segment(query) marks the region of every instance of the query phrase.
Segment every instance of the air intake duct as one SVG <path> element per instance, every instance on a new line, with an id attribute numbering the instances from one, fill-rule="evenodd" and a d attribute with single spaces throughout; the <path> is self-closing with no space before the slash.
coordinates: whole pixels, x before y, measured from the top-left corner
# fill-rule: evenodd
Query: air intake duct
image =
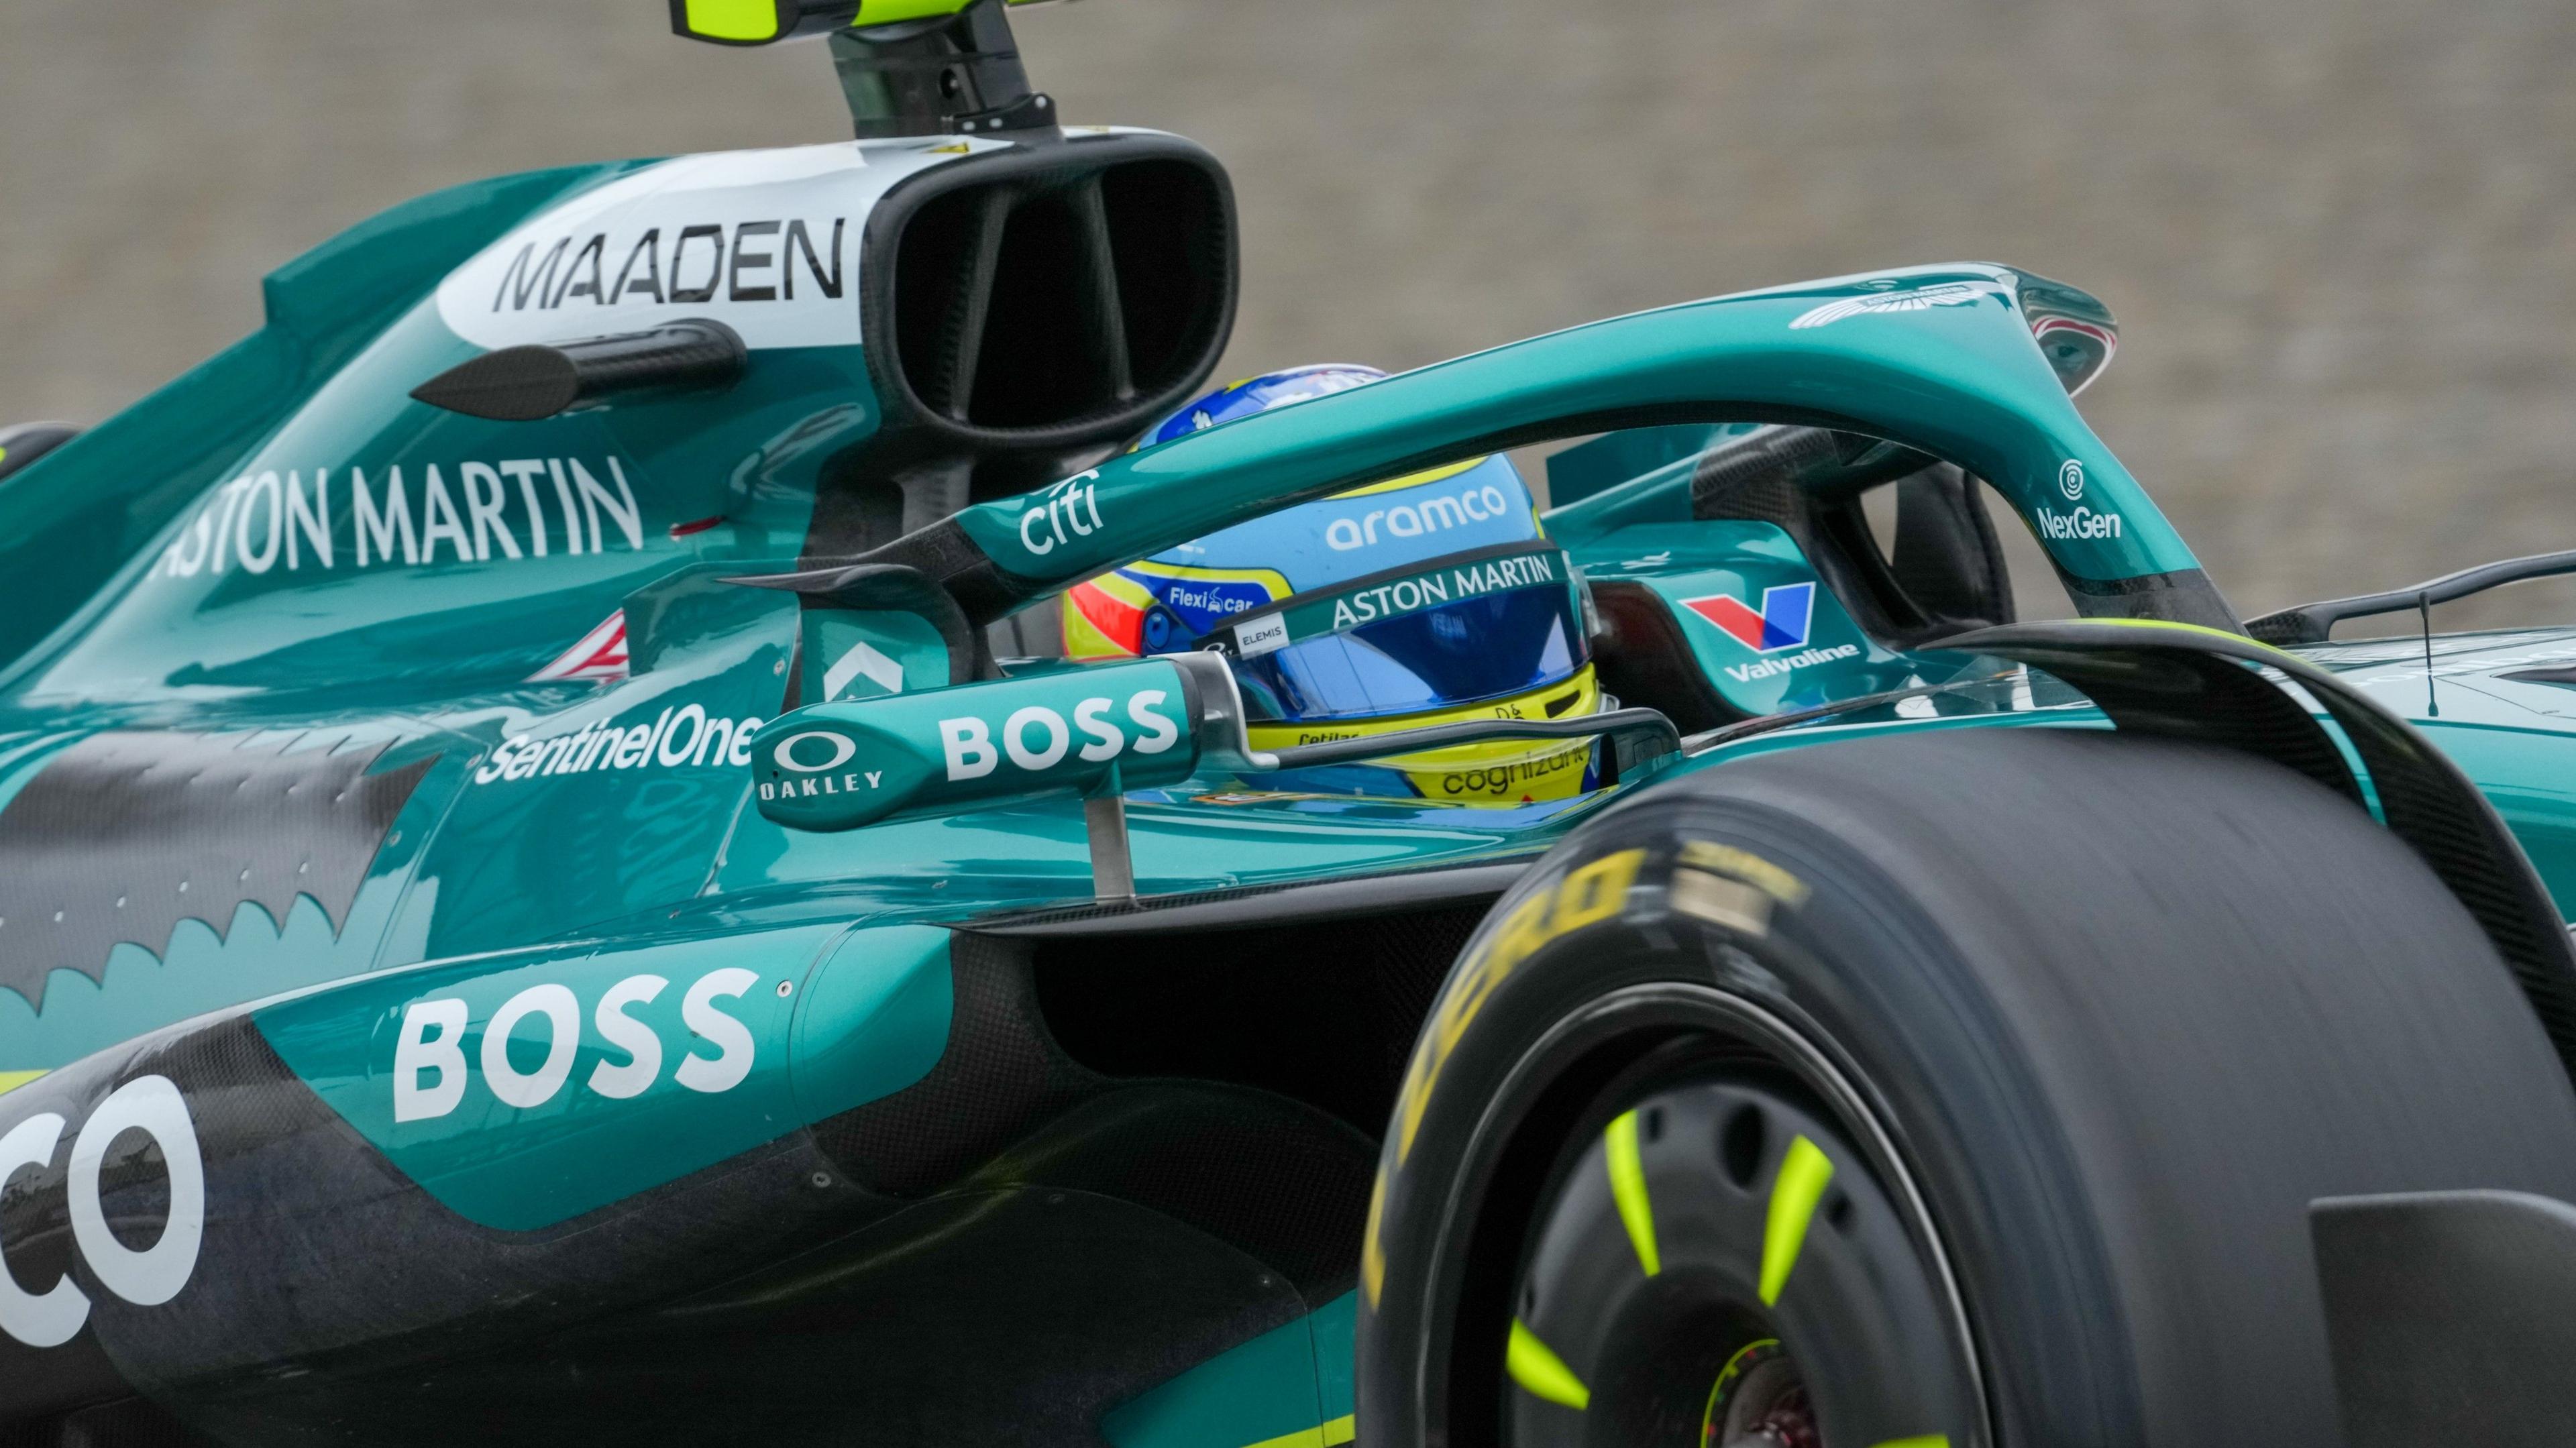
<path id="1" fill-rule="evenodd" d="M 927 171 L 890 192 L 868 221 L 861 301 L 870 367 L 885 409 L 884 431 L 922 433 L 927 453 L 1068 452 L 1127 438 L 1184 401 L 1213 371 L 1230 333 L 1237 291 L 1237 254 L 1231 185 L 1213 156 L 1186 140 L 1157 133 L 1073 133 L 1059 143 L 1016 146 Z"/>

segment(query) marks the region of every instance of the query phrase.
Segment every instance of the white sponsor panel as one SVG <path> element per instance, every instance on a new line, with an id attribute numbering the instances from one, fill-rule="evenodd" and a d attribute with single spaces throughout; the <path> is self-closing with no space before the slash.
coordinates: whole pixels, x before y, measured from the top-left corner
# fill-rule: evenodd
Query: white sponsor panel
<path id="1" fill-rule="evenodd" d="M 1262 619 L 1234 625 L 1233 630 L 1238 653 L 1246 658 L 1259 656 L 1283 647 L 1289 642 L 1285 614 L 1274 613 Z"/>
<path id="2" fill-rule="evenodd" d="M 851 143 L 684 157 L 653 165 L 582 193 L 515 228 L 448 276 L 436 292 L 441 321 L 461 338 L 489 349 L 639 331 L 684 318 L 714 318 L 734 328 L 753 349 L 857 344 L 859 340 L 859 245 L 869 212 L 893 185 L 925 169 L 1003 143 L 978 140 L 931 142 Z"/>

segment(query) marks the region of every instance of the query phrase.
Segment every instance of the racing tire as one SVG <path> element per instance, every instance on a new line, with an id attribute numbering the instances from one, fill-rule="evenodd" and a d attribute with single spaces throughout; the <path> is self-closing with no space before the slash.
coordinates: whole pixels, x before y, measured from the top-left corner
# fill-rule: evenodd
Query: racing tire
<path id="1" fill-rule="evenodd" d="M 2493 946 L 2417 855 L 2354 805 L 2289 770 L 2231 751 L 2098 730 L 1961 729 L 1828 743 L 1747 757 L 1658 786 L 1580 828 L 1495 907 L 1434 1001 L 1390 1123 L 1363 1250 L 1356 1430 L 1367 1448 L 1616 1443 L 1800 1448 L 2334 1445 L 2341 1435 L 2305 1210 L 2319 1196 L 2487 1186 L 2576 1200 L 2576 1092 Z"/>

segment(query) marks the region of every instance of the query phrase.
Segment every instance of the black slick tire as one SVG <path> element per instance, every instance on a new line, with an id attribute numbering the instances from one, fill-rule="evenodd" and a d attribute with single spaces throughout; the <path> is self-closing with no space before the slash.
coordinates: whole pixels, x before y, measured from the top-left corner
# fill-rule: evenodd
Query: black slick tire
<path id="1" fill-rule="evenodd" d="M 1358 1435 L 1370 1448 L 1660 1440 L 1677 1388 L 1617 1384 L 1659 1342 L 1727 1331 L 1648 1299 L 1680 1271 L 1799 1361 L 1829 1448 L 1907 1441 L 2065 1448 L 2234 1444 L 2328 1448 L 2340 1435 L 2305 1208 L 2317 1196 L 2486 1186 L 2576 1199 L 2576 1094 L 2493 947 L 2417 856 L 2349 802 L 2284 769 L 2229 751 L 2090 730 L 1948 729 L 1778 750 L 1668 781 L 1582 828 L 1499 904 L 1442 987 L 1390 1124 L 1363 1259 Z M 1761 1301 L 1764 1211 L 1796 1137 L 1827 1157 L 1850 1231 L 1819 1224 L 1775 1303 Z M 1663 1277 L 1647 1273 L 1606 1181 L 1605 1132 L 1648 1107 L 1666 1113 L 1658 1141 L 1635 1148 L 1660 1221 L 1700 1220 Z M 1514 1334 L 1541 1281 L 1562 1334 L 1621 1345 L 1617 1364 L 1548 1342 L 1563 1383 Z M 1726 1161 L 1725 1127 L 1753 1102 L 1770 1116 L 1753 1160 Z M 1638 1421 L 1616 1428 L 1568 1405 L 1597 1389 Z M 1672 1373 L 1707 1372 L 1706 1346 L 1674 1350 Z M 1651 1331 L 1663 1311 L 1698 1328 Z"/>

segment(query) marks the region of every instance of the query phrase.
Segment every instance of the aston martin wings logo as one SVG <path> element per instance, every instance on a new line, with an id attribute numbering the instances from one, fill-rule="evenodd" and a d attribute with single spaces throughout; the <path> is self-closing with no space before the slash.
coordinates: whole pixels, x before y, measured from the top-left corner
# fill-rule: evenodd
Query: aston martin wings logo
<path id="1" fill-rule="evenodd" d="M 629 677 L 630 662 L 625 611 L 621 608 L 609 615 L 606 619 L 545 667 L 529 677 L 528 682 L 583 680 L 602 682 L 623 681 Z"/>
<path id="2" fill-rule="evenodd" d="M 1962 305 L 1997 291 L 1991 284 L 1971 282 L 1944 282 L 1924 286 L 1843 298 L 1811 309 L 1790 322 L 1791 330 L 1821 327 L 1856 315 L 1916 311 L 1937 307 Z"/>

